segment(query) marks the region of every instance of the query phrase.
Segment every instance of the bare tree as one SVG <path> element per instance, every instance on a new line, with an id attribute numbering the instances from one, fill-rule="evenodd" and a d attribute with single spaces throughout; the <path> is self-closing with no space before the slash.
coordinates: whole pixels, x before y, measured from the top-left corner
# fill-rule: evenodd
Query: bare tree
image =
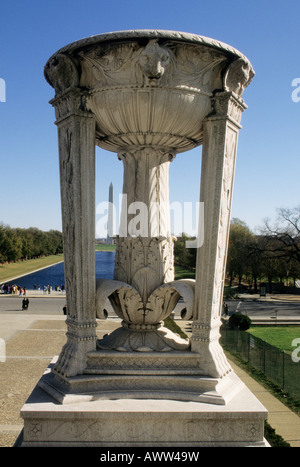
<path id="1" fill-rule="evenodd" d="M 262 232 L 267 241 L 268 250 L 270 251 L 279 258 L 293 259 L 300 263 L 300 206 L 293 208 L 282 208 L 278 209 L 278 217 L 273 227 L 267 219 Z"/>

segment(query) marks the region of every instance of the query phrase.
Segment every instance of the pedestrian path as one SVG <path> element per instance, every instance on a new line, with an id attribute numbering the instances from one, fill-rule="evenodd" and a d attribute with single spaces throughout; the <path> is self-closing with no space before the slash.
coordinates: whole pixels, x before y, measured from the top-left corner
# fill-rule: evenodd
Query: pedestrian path
<path id="1" fill-rule="evenodd" d="M 59 353 L 66 340 L 66 329 L 65 316 L 59 315 L 42 314 L 26 315 L 0 313 L 0 338 L 5 340 L 7 357 L 5 362 L 0 360 L 0 446 L 13 446 L 23 426 L 23 421 L 20 416 L 20 410 L 53 357 Z M 232 362 L 230 362 L 235 372 L 268 411 L 268 422 L 275 431 L 279 435 L 293 447 L 300 447 L 300 418 L 263 387 L 250 377 L 247 373 Z M 97 331 L 100 339 L 104 333 L 110 332 L 119 325 L 119 320 L 115 318 L 110 318 L 102 322 Z M 177 323 L 185 329 L 190 329 L 190 324 L 179 319 Z"/>
<path id="2" fill-rule="evenodd" d="M 252 378 L 243 370 L 230 360 L 230 363 L 234 371 L 250 390 L 264 406 L 268 412 L 268 422 L 278 435 L 282 436 L 283 439 L 289 443 L 291 447 L 300 447 L 300 417 L 289 409 L 288 407 L 281 402 L 265 388 Z"/>

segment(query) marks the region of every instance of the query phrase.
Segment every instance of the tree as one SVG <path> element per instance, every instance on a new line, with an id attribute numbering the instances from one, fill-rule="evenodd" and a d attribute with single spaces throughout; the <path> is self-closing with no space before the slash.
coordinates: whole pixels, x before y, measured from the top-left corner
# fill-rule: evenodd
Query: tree
<path id="1" fill-rule="evenodd" d="M 29 259 L 41 256 L 53 254 L 58 254 L 63 252 L 62 233 L 58 231 L 52 230 L 45 232 L 33 227 L 26 229 L 18 228 L 14 229 L 9 226 L 0 223 L 0 263 L 16 261 L 25 259 Z"/>
<path id="2" fill-rule="evenodd" d="M 283 208 L 277 210 L 278 213 L 276 223 L 272 226 L 269 220 L 265 220 L 265 224 L 262 231 L 268 242 L 269 250 L 273 252 L 278 257 L 287 257 L 300 263 L 300 206 L 291 209 Z"/>
<path id="3" fill-rule="evenodd" d="M 288 265 L 288 272 L 287 276 L 293 279 L 293 285 L 295 288 L 296 284 L 296 280 L 300 278 L 300 262 L 297 261 L 293 258 L 289 260 Z"/>
<path id="4" fill-rule="evenodd" d="M 17 233 L 16 229 L 12 229 L 8 226 L 1 224 L 0 237 L 0 256 L 1 262 L 9 261 L 16 261 L 21 255 L 22 248 L 22 244 L 20 239 Z"/>
<path id="5" fill-rule="evenodd" d="M 196 265 L 196 260 L 197 248 L 186 248 L 186 241 L 192 239 L 183 232 L 180 238 L 179 236 L 174 243 L 174 264 L 180 266 L 186 269 L 194 269 Z"/>
<path id="6" fill-rule="evenodd" d="M 282 208 L 277 210 L 277 218 L 275 223 L 271 225 L 270 220 L 265 220 L 265 224 L 260 230 L 264 239 L 264 244 L 261 248 L 261 253 L 263 257 L 264 267 L 268 279 L 270 291 L 272 290 L 272 278 L 278 278 L 283 284 L 283 278 L 291 276 L 294 280 L 294 284 L 299 276 L 300 262 L 300 206 L 291 209 L 287 208 Z"/>
<path id="7" fill-rule="evenodd" d="M 230 279 L 230 286 L 232 286 L 232 282 L 235 277 L 238 277 L 239 285 L 241 284 L 242 278 L 249 270 L 249 254 L 250 248 L 254 238 L 254 234 L 250 230 L 246 223 L 237 218 L 233 218 L 230 225 L 229 244 L 228 250 L 227 265 L 227 273 Z"/>
<path id="8" fill-rule="evenodd" d="M 248 265 L 249 269 L 249 273 L 253 284 L 254 290 L 256 292 L 258 288 L 258 280 L 261 278 L 263 270 L 263 259 L 260 251 L 259 246 L 261 239 L 258 235 L 253 235 L 249 245 Z"/>

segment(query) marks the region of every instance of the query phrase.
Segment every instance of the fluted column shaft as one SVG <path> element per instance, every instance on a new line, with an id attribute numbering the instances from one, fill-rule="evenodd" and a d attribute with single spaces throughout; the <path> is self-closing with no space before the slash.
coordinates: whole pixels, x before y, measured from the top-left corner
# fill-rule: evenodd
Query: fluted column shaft
<path id="1" fill-rule="evenodd" d="M 230 367 L 218 341 L 220 327 L 228 243 L 232 194 L 238 137 L 240 126 L 241 113 L 246 107 L 243 101 L 231 92 L 220 92 L 213 99 L 214 114 L 204 120 L 203 151 L 202 160 L 200 202 L 204 203 L 204 241 L 202 246 L 198 249 L 197 258 L 192 343 L 192 350 L 201 353 L 203 367 L 209 376 L 220 377 L 230 371 Z"/>
<path id="2" fill-rule="evenodd" d="M 72 90 L 51 100 L 56 112 L 56 122 L 58 129 L 61 200 L 63 233 L 67 312 L 67 342 L 62 350 L 54 371 L 65 376 L 70 376 L 82 373 L 85 367 L 87 351 L 96 349 L 95 289 L 95 249 L 94 245 L 95 237 L 95 121 L 92 114 L 83 109 L 82 100 L 82 91 Z"/>
<path id="3" fill-rule="evenodd" d="M 173 250 L 173 239 L 170 232 L 169 187 L 169 166 L 175 155 L 163 149 L 148 147 L 136 147 L 119 153 L 119 158 L 123 161 L 124 167 L 123 200 L 120 227 L 120 234 L 117 240 L 117 247 L 114 278 L 126 282 L 134 286 L 139 292 L 145 305 L 150 294 L 159 286 L 174 279 Z"/>

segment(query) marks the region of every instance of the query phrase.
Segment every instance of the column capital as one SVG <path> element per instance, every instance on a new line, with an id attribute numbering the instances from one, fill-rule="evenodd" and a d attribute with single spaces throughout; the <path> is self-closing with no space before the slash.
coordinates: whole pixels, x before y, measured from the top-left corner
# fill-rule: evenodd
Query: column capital
<path id="1" fill-rule="evenodd" d="M 175 158 L 176 154 L 173 150 L 164 148 L 147 146 L 131 146 L 123 149 L 119 151 L 117 155 L 118 159 L 123 162 L 124 166 L 129 165 L 127 166 L 137 165 L 146 169 L 157 168 L 162 165 L 166 163 L 172 162 Z"/>
<path id="2" fill-rule="evenodd" d="M 87 103 L 89 96 L 89 91 L 84 91 L 79 88 L 71 88 L 64 92 L 61 93 L 50 101 L 50 104 L 55 108 L 56 124 L 60 123 L 71 116 L 78 116 L 83 117 L 94 118 L 93 114 L 88 108 Z"/>
<path id="3" fill-rule="evenodd" d="M 209 116 L 205 120 L 230 120 L 239 130 L 241 127 L 241 119 L 242 113 L 247 107 L 243 99 L 234 93 L 230 91 L 225 91 L 221 92 L 218 92 L 211 98 L 212 108 L 213 109 Z"/>

